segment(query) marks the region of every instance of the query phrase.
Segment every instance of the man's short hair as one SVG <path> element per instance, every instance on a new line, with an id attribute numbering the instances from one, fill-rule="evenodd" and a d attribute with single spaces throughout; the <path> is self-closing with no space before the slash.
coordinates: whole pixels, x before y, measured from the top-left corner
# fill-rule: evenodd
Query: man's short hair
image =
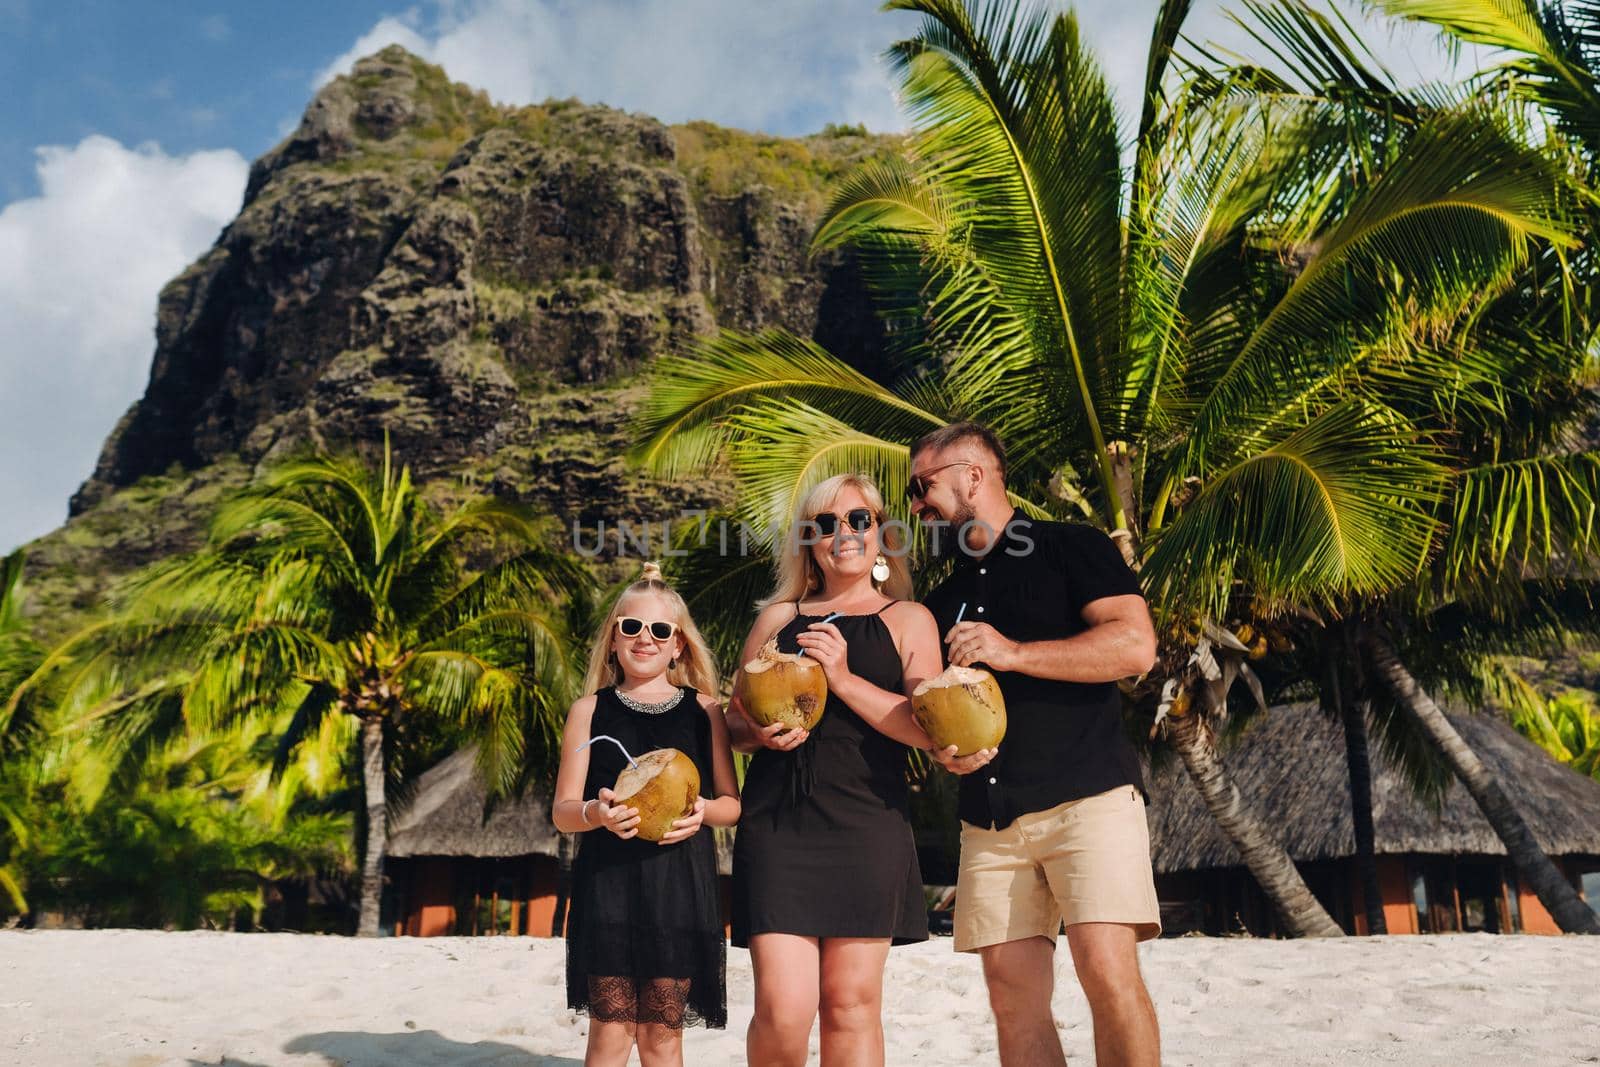
<path id="1" fill-rule="evenodd" d="M 924 435 L 911 445 L 910 455 L 913 460 L 919 453 L 930 450 L 942 451 L 965 442 L 976 442 L 991 454 L 995 462 L 997 475 L 1003 484 L 1006 478 L 1007 464 L 1005 449 L 997 436 L 988 427 L 973 421 L 963 421 L 947 425 Z"/>

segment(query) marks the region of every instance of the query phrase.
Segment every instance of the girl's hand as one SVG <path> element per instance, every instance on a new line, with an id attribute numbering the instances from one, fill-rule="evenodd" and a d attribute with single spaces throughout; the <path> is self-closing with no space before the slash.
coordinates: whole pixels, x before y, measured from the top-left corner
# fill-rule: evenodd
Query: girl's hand
<path id="1" fill-rule="evenodd" d="M 599 803 L 594 807 L 600 824 L 620 838 L 627 839 L 636 836 L 641 819 L 637 809 L 624 805 L 612 805 L 616 799 L 614 791 L 608 788 L 601 788 L 598 793 Z"/>
<path id="2" fill-rule="evenodd" d="M 847 657 L 847 645 L 841 633 L 834 623 L 810 623 L 806 629 L 795 637 L 802 650 L 822 667 L 830 689 L 836 689 L 840 683 L 851 675 Z"/>
<path id="3" fill-rule="evenodd" d="M 662 837 L 657 844 L 664 845 L 674 844 L 686 839 L 698 831 L 703 823 L 705 807 L 704 797 L 697 797 L 691 813 L 674 821 L 669 832 Z"/>

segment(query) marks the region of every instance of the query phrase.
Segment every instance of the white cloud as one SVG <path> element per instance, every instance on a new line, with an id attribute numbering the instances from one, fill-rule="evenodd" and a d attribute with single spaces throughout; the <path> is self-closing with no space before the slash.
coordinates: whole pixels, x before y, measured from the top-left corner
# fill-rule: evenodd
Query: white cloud
<path id="1" fill-rule="evenodd" d="M 789 134 L 812 132 L 828 121 L 860 122 L 878 130 L 903 128 L 880 51 L 916 21 L 882 13 L 861 0 L 676 0 L 672 2 L 625 0 L 464 0 L 435 4 L 426 18 L 416 9 L 384 18 L 317 76 L 318 85 L 349 69 L 354 60 L 393 42 L 443 66 L 453 79 L 487 90 L 497 101 L 521 104 L 569 96 L 653 115 L 669 122 L 702 118 L 737 127 Z"/>
<path id="2" fill-rule="evenodd" d="M 918 16 L 882 12 L 865 0 L 437 0 L 381 19 L 350 48 L 316 75 L 319 87 L 358 59 L 394 42 L 444 67 L 453 79 L 484 89 L 502 103 L 527 103 L 568 96 L 647 113 L 671 122 L 700 118 L 739 127 L 792 135 L 815 131 L 827 122 L 860 122 L 877 131 L 905 128 L 881 54 L 888 45 L 915 32 Z M 1051 0 L 1052 8 L 1075 8 L 1084 34 L 1104 65 L 1126 124 L 1136 120 L 1147 51 L 1159 0 Z M 1342 9 L 1404 84 L 1446 75 L 1452 67 L 1428 31 L 1403 29 L 1360 11 L 1358 0 L 1339 0 Z M 1201 43 L 1219 41 L 1266 58 L 1224 13 L 1239 3 L 1198 0 L 1188 21 L 1187 36 Z"/>
<path id="3" fill-rule="evenodd" d="M 161 287 L 216 240 L 219 229 L 239 211 L 248 163 L 233 150 L 205 151 L 174 157 L 149 144 L 133 149 L 98 134 L 75 145 L 38 148 L 39 196 L 10 203 L 0 212 L 0 501 L 0 552 L 48 531 L 63 521 L 68 497 L 92 470 L 101 444 L 125 409 L 143 392 L 150 369 L 157 298 Z"/>

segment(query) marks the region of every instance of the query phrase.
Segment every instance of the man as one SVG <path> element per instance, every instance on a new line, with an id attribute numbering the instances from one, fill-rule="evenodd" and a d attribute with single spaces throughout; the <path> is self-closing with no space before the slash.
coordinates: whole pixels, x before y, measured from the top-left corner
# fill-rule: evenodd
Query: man
<path id="1" fill-rule="evenodd" d="M 925 601 L 943 632 L 949 664 L 983 666 L 994 674 L 1006 699 L 1008 728 L 1000 747 L 957 759 L 953 746 L 933 756 L 962 779 L 960 792 L 961 854 L 955 910 L 955 949 L 979 952 L 996 1022 L 1002 1067 L 1042 1067 L 1066 1064 L 1051 1011 L 1056 935 L 1064 920 L 1074 967 L 1091 1009 L 1098 1065 L 1157 1065 L 1160 1059 L 1156 1016 L 1140 973 L 1135 945 L 1160 933 L 1139 764 L 1122 728 L 1117 680 L 1146 673 L 1155 660 L 1156 639 L 1140 586 L 1110 538 L 1088 526 L 1028 520 L 1008 502 L 1004 448 L 991 431 L 975 423 L 957 423 L 929 434 L 912 446 L 909 495 L 915 515 L 932 526 L 941 553 L 955 556 L 953 573 Z"/>

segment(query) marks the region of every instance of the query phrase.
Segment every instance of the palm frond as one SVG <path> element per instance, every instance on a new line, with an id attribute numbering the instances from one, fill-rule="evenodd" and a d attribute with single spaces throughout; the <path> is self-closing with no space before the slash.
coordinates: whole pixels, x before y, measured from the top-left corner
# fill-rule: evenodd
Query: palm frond
<path id="1" fill-rule="evenodd" d="M 765 399 L 791 398 L 824 408 L 841 420 L 883 423 L 902 428 L 908 439 L 941 425 L 941 421 L 840 361 L 813 342 L 778 330 L 753 335 L 728 331 L 702 341 L 687 352 L 659 358 L 652 375 L 649 393 L 632 428 L 638 443 L 629 453 L 629 458 L 660 474 L 673 475 L 704 469 L 718 456 L 728 440 L 723 425 L 730 412 Z"/>
<path id="2" fill-rule="evenodd" d="M 1437 526 L 1430 510 L 1440 496 L 1444 472 L 1438 451 L 1417 437 L 1413 428 L 1384 411 L 1358 401 L 1330 408 L 1276 444 L 1237 462 L 1207 482 L 1196 498 L 1157 536 L 1143 571 L 1152 603 L 1183 606 L 1204 616 L 1222 617 L 1236 580 L 1250 590 L 1265 616 L 1287 604 L 1317 602 L 1335 594 L 1381 593 L 1416 576 L 1425 561 Z"/>

